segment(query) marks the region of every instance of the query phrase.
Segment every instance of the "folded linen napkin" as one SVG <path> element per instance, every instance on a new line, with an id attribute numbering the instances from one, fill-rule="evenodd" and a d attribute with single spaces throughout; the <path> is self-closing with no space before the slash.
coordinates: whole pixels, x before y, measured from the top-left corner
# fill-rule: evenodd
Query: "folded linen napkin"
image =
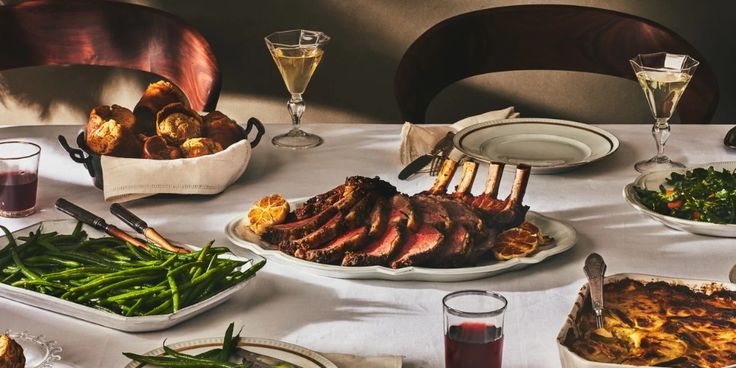
<path id="1" fill-rule="evenodd" d="M 104 199 L 109 202 L 124 202 L 142 198 L 162 193 L 177 194 L 215 194 L 221 192 L 238 179 L 244 172 L 251 155 L 251 144 L 247 140 L 243 140 L 218 153 L 194 158 L 170 160 L 160 160 L 138 159 L 102 156 L 101 161 L 104 183 Z"/>
<path id="2" fill-rule="evenodd" d="M 499 110 L 491 111 L 481 114 L 465 118 L 450 125 L 432 126 L 422 126 L 405 122 L 402 128 L 401 136 L 400 155 L 401 163 L 405 165 L 422 155 L 429 153 L 440 139 L 441 139 L 450 131 L 456 132 L 469 126 L 488 121 L 519 117 L 519 113 L 514 111 L 514 106 Z"/>
<path id="3" fill-rule="evenodd" d="M 402 357 L 398 356 L 388 356 L 366 357 L 353 355 L 330 353 L 325 353 L 324 356 L 340 368 L 402 368 Z"/>

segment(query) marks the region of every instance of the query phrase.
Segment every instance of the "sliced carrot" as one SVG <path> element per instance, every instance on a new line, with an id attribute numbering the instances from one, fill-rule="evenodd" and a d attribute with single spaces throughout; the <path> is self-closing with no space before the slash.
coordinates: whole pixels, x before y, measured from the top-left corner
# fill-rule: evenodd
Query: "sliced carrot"
<path id="1" fill-rule="evenodd" d="M 669 209 L 677 209 L 681 207 L 683 203 L 684 202 L 682 198 L 669 202 L 667 205 Z"/>

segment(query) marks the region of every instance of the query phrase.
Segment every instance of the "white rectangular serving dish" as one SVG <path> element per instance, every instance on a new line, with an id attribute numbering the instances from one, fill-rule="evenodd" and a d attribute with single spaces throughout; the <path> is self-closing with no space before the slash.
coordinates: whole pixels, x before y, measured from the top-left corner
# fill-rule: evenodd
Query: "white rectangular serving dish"
<path id="1" fill-rule="evenodd" d="M 581 289 L 571 311 L 566 320 L 557 338 L 557 342 L 560 358 L 562 368 L 645 368 L 649 366 L 636 366 L 623 364 L 605 363 L 590 361 L 583 358 L 571 351 L 568 347 L 564 345 L 564 341 L 567 335 L 573 327 L 582 310 L 583 305 L 589 292 L 587 282 Z M 606 284 L 618 281 L 626 278 L 646 283 L 662 281 L 674 285 L 684 285 L 695 291 L 699 291 L 707 293 L 718 290 L 723 290 L 736 291 L 736 284 L 731 283 L 706 280 L 683 279 L 642 274 L 624 273 L 607 276 L 603 282 Z M 736 368 L 736 365 L 731 365 L 723 368 Z"/>
<path id="2" fill-rule="evenodd" d="M 203 301 L 181 309 L 177 312 L 162 315 L 127 317 L 97 309 L 33 291 L 0 283 L 0 297 L 22 303 L 114 329 L 129 332 L 142 332 L 166 329 L 213 308 L 229 299 L 235 293 L 247 287 L 255 274 L 247 279 Z M 13 232 L 13 237 L 27 236 L 30 231 L 36 231 L 41 224 L 45 232 L 56 231 L 60 233 L 71 233 L 77 224 L 77 220 L 59 220 L 55 221 L 44 221 Z M 231 254 L 224 254 L 220 257 L 249 262 L 241 266 L 241 271 L 245 271 L 257 262 L 265 258 L 255 255 L 253 259 L 242 258 Z M 90 237 L 100 237 L 106 234 L 86 225 L 83 228 Z M 9 242 L 4 235 L 0 240 L 0 249 L 4 248 Z M 197 250 L 199 248 L 188 245 L 183 245 L 193 250 Z"/>

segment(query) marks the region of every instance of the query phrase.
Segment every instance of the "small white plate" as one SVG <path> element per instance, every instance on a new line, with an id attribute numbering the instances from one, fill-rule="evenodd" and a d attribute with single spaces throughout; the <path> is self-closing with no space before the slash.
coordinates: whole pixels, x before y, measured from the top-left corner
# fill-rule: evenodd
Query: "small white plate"
<path id="1" fill-rule="evenodd" d="M 165 329 L 196 316 L 219 305 L 250 284 L 253 276 L 207 299 L 181 309 L 174 313 L 160 315 L 128 317 L 100 310 L 49 295 L 42 294 L 35 291 L 11 286 L 0 282 L 0 296 L 8 299 L 38 308 L 47 310 L 118 330 L 132 332 L 154 331 Z M 12 233 L 14 237 L 27 236 L 30 231 L 36 231 L 41 224 L 46 232 L 55 231 L 70 234 L 77 224 L 77 220 L 70 219 L 66 220 L 44 221 L 19 230 Z M 224 258 L 247 261 L 247 263 L 241 266 L 240 270 L 244 271 L 263 258 L 248 259 L 228 254 L 222 254 Z M 83 228 L 90 237 L 96 237 L 105 236 L 105 234 L 86 225 Z M 7 245 L 6 237 L 0 237 L 0 250 Z M 183 244 L 194 251 L 199 248 Z"/>
<path id="2" fill-rule="evenodd" d="M 60 361 L 62 349 L 54 340 L 46 340 L 43 335 L 36 336 L 31 334 L 27 331 L 17 332 L 10 330 L 6 330 L 0 334 L 8 336 L 23 348 L 23 354 L 26 361 L 25 368 L 49 368 L 53 367 L 54 363 Z"/>
<path id="3" fill-rule="evenodd" d="M 576 230 L 571 226 L 561 221 L 531 211 L 527 213 L 526 220 L 531 222 L 540 227 L 543 233 L 554 238 L 555 242 L 554 246 L 539 251 L 528 257 L 515 258 L 507 261 L 493 261 L 474 267 L 450 268 L 407 267 L 396 269 L 380 266 L 369 266 L 349 267 L 311 262 L 283 253 L 275 246 L 263 241 L 243 224 L 244 216 L 240 216 L 230 221 L 225 229 L 228 239 L 235 244 L 276 262 L 301 269 L 316 274 L 329 277 L 347 279 L 378 279 L 400 281 L 427 281 L 448 282 L 463 281 L 484 278 L 505 272 L 516 270 L 541 262 L 545 259 L 568 250 L 575 245 L 577 238 Z M 298 208 L 307 199 L 289 200 L 290 208 Z"/>
<path id="4" fill-rule="evenodd" d="M 709 163 L 681 169 L 674 169 L 643 174 L 637 177 L 634 181 L 626 186 L 623 191 L 623 195 L 626 201 L 638 211 L 671 228 L 696 234 L 724 237 L 736 237 L 736 224 L 719 224 L 683 219 L 658 213 L 648 208 L 641 203 L 634 188 L 637 187 L 655 191 L 659 191 L 659 186 L 665 182 L 670 176 L 672 172 L 685 173 L 683 172 L 697 168 L 707 168 L 712 166 L 717 170 L 727 169 L 732 171 L 736 169 L 736 162 L 718 162 L 714 163 Z"/>
<path id="5" fill-rule="evenodd" d="M 533 118 L 515 118 L 485 122 L 470 126 L 457 132 L 454 138 L 454 146 L 467 155 L 481 161 L 487 162 L 492 161 L 505 163 L 510 165 L 525 164 L 532 166 L 532 174 L 548 174 L 566 171 L 603 158 L 615 152 L 619 146 L 619 141 L 614 135 L 602 129 L 586 124 L 564 120 Z"/>
<path id="6" fill-rule="evenodd" d="M 241 337 L 238 346 L 249 351 L 279 359 L 303 368 L 337 368 L 337 366 L 321 355 L 315 352 L 299 346 L 275 340 L 247 337 Z M 223 337 L 217 338 L 207 338 L 191 340 L 168 345 L 166 346 L 179 352 L 191 355 L 194 355 L 223 346 Z M 156 356 L 163 355 L 164 352 L 162 346 L 143 354 L 150 356 Z M 123 368 L 136 368 L 145 366 L 141 363 L 131 361 Z M 155 367 L 146 364 L 145 367 Z"/>

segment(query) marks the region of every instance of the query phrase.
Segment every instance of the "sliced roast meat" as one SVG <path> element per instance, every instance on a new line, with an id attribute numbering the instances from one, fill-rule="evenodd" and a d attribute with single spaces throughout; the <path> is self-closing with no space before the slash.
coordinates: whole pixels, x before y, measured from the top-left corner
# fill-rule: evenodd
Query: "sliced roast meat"
<path id="1" fill-rule="evenodd" d="M 388 261 L 401 245 L 405 237 L 405 232 L 399 224 L 391 224 L 380 237 L 374 240 L 364 247 L 361 251 L 353 252 L 346 252 L 342 262 L 342 266 L 359 266 L 382 265 L 388 265 Z"/>
<path id="2" fill-rule="evenodd" d="M 308 200 L 300 207 L 293 211 L 294 218 L 298 220 L 310 217 L 322 211 L 336 202 L 343 196 L 345 189 L 345 185 L 342 184 L 325 193 L 313 197 Z"/>
<path id="3" fill-rule="evenodd" d="M 262 236 L 263 240 L 272 244 L 279 244 L 285 241 L 296 239 L 304 236 L 316 230 L 331 218 L 338 212 L 338 208 L 335 206 L 330 206 L 318 214 L 308 218 L 283 224 L 275 225 L 268 227 Z"/>
<path id="4" fill-rule="evenodd" d="M 368 229 L 365 227 L 360 227 L 346 232 L 323 247 L 318 249 L 306 250 L 301 249 L 297 251 L 296 255 L 309 261 L 320 263 L 338 263 L 343 257 L 346 251 L 357 249 L 364 245 L 368 238 Z"/>
<path id="5" fill-rule="evenodd" d="M 414 231 L 418 230 L 420 223 L 411 201 L 409 197 L 403 194 L 396 194 L 391 199 L 391 208 L 389 216 L 389 224 L 404 224 L 409 231 Z"/>
<path id="6" fill-rule="evenodd" d="M 444 237 L 435 227 L 427 224 L 422 224 L 417 232 L 409 232 L 406 240 L 389 265 L 393 268 L 398 268 L 417 265 L 421 265 L 439 251 L 441 245 Z"/>
<path id="7" fill-rule="evenodd" d="M 467 256 L 471 248 L 471 235 L 463 225 L 456 224 L 451 231 L 445 240 L 443 245 L 437 255 L 433 259 L 433 265 L 439 267 L 456 267 L 465 263 L 467 259 Z"/>
<path id="8" fill-rule="evenodd" d="M 388 199 L 379 196 L 376 200 L 367 219 L 367 224 L 369 227 L 369 237 L 376 238 L 385 232 L 388 224 L 390 206 Z"/>
<path id="9" fill-rule="evenodd" d="M 345 216 L 345 222 L 348 229 L 354 228 L 362 224 L 369 214 L 373 206 L 375 197 L 371 192 L 358 200 L 356 204 L 349 210 Z"/>
<path id="10" fill-rule="evenodd" d="M 440 202 L 442 206 L 446 209 L 451 219 L 455 222 L 461 224 L 466 227 L 469 231 L 476 232 L 480 235 L 484 234 L 486 230 L 482 219 L 470 206 L 463 202 L 461 198 L 442 196 L 434 196 L 435 199 Z"/>
<path id="11" fill-rule="evenodd" d="M 444 233 L 448 231 L 452 228 L 453 222 L 450 218 L 447 211 L 438 200 L 431 196 L 426 194 L 420 194 L 410 197 L 422 221 L 422 223 L 431 225 L 437 228 L 440 232 Z"/>
<path id="12" fill-rule="evenodd" d="M 290 241 L 290 243 L 287 249 L 313 249 L 318 248 L 324 244 L 336 238 L 344 230 L 345 217 L 343 214 L 338 212 L 327 222 L 316 230 L 308 234 L 301 238 Z"/>

